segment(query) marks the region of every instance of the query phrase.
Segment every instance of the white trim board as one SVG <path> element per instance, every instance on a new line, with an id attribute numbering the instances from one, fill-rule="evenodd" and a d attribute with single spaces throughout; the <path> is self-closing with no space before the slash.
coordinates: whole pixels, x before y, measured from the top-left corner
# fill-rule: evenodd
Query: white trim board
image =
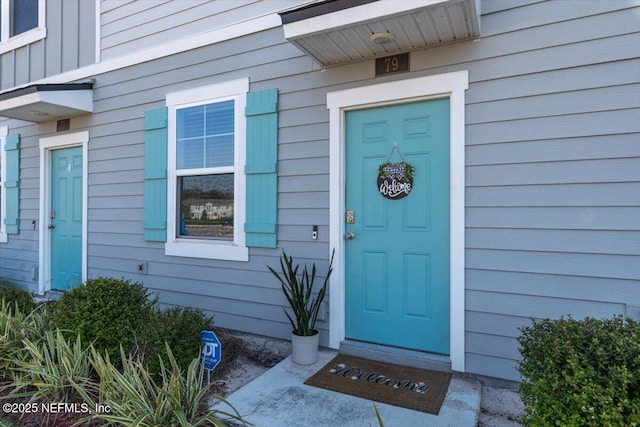
<path id="1" fill-rule="evenodd" d="M 39 208 L 40 212 L 39 225 L 39 295 L 51 289 L 50 264 L 50 234 L 47 227 L 49 222 L 48 214 L 51 206 L 50 196 L 51 192 L 51 151 L 67 147 L 82 146 L 83 150 L 83 170 L 82 243 L 82 282 L 87 281 L 87 268 L 88 202 L 88 153 L 89 131 L 83 131 L 47 137 L 39 139 L 40 181 Z"/>
<path id="2" fill-rule="evenodd" d="M 330 284 L 330 306 L 329 347 L 337 349 L 345 338 L 345 315 L 344 222 L 344 193 L 345 175 L 344 152 L 344 111 L 380 105 L 409 102 L 413 100 L 448 97 L 450 101 L 450 304 L 450 354 L 452 370 L 465 372 L 465 250 L 465 211 L 465 92 L 468 88 L 468 70 L 431 76 L 412 78 L 395 82 L 377 84 L 328 93 L 327 99 L 330 121 L 330 247 L 336 249 L 336 263 Z"/>

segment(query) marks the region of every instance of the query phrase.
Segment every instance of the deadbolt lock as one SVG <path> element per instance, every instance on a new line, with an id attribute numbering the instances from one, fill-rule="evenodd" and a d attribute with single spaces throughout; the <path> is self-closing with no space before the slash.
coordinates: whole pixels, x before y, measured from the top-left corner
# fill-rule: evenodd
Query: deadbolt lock
<path id="1" fill-rule="evenodd" d="M 354 224 L 355 222 L 355 211 L 353 210 L 347 210 L 346 213 L 346 223 L 349 224 Z"/>

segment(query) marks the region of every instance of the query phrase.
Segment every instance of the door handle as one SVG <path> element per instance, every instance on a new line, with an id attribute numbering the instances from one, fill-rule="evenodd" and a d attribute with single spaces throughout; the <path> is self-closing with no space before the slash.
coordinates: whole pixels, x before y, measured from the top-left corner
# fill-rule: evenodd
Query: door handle
<path id="1" fill-rule="evenodd" d="M 348 240 L 353 240 L 355 237 L 355 233 L 351 232 L 349 232 L 345 234 L 345 238 Z"/>
<path id="2" fill-rule="evenodd" d="M 50 229 L 54 229 L 55 227 L 55 225 L 53 224 L 49 224 L 48 227 Z"/>

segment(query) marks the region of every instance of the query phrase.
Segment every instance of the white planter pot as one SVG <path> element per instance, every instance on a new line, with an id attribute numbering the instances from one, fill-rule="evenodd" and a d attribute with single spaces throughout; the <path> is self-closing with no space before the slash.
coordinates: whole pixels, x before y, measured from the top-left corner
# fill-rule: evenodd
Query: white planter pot
<path id="1" fill-rule="evenodd" d="M 314 335 L 310 336 L 299 336 L 292 333 L 291 339 L 292 341 L 292 359 L 294 363 L 302 365 L 309 365 L 315 363 L 318 359 L 319 335 L 318 331 L 314 331 Z"/>

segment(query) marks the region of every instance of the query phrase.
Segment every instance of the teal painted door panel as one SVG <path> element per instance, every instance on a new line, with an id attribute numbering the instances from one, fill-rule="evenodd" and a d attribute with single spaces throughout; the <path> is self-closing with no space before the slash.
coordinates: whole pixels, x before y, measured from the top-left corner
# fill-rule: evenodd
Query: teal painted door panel
<path id="1" fill-rule="evenodd" d="M 355 211 L 355 223 L 345 225 L 346 232 L 356 235 L 352 240 L 346 240 L 346 337 L 352 339 L 444 354 L 449 354 L 449 245 L 449 99 L 441 99 L 346 112 L 346 209 Z M 403 199 L 391 200 L 381 196 L 377 183 L 378 166 L 386 162 L 391 153 L 390 162 L 397 163 L 403 159 L 415 168 L 412 191 Z M 396 143 L 398 150 L 392 150 Z"/>
<path id="2" fill-rule="evenodd" d="M 58 290 L 68 290 L 78 285 L 82 280 L 82 249 L 83 195 L 83 162 L 82 147 L 73 147 L 52 151 L 51 178 L 51 200 L 50 225 L 55 227 L 50 229 L 51 233 L 51 289 Z"/>

